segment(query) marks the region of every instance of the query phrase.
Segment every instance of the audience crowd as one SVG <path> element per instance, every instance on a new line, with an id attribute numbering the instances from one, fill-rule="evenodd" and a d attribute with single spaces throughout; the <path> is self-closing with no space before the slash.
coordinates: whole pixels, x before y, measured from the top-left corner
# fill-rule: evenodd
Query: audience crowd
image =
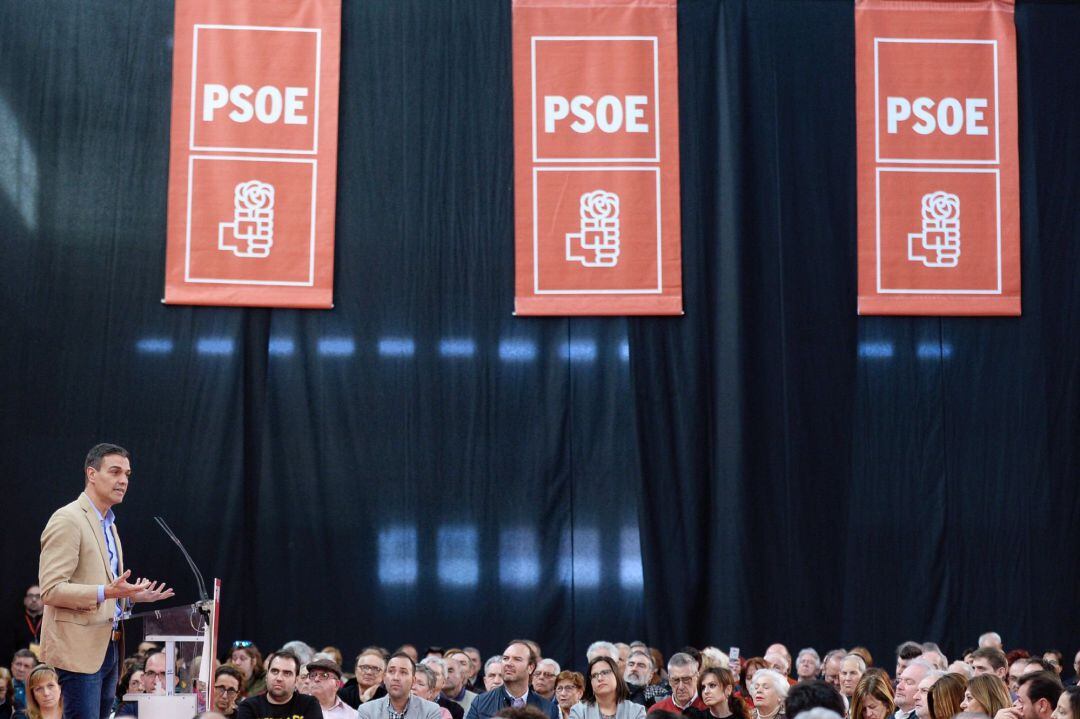
<path id="1" fill-rule="evenodd" d="M 1080 719 L 1080 652 L 1075 653 L 1068 681 L 1063 682 L 1064 655 L 1053 649 L 1040 654 L 1013 647 L 1007 653 L 999 635 L 990 631 L 951 663 L 936 643 L 903 642 L 885 667 L 877 667 L 866 648 L 834 649 L 822 655 L 812 647 L 799 650 L 794 659 L 785 644 L 771 644 L 759 657 L 735 658 L 715 647 L 685 647 L 665 660 L 660 651 L 641 642 L 595 642 L 586 650 L 584 675 L 543 654 L 539 645 L 530 639 L 511 639 L 502 653 L 485 660 L 475 647 L 418 649 L 408 643 L 391 652 L 376 646 L 364 648 L 347 668 L 340 651 L 331 645 L 318 650 L 299 640 L 264 655 L 252 641 L 234 641 L 222 659 L 212 661 L 210 706 L 204 706 L 199 656 L 189 663 L 177 661 L 174 693 L 197 693 L 200 715 L 206 719 L 493 719 L 820 719 Z M 22 638 L 8 668 L 0 667 L 0 719 L 62 719 L 64 701 L 55 670 L 37 659 L 41 611 L 40 593 L 35 585 L 26 592 Z M 113 717 L 138 717 L 138 695 L 165 693 L 166 661 L 161 648 L 145 641 L 122 663 Z"/>

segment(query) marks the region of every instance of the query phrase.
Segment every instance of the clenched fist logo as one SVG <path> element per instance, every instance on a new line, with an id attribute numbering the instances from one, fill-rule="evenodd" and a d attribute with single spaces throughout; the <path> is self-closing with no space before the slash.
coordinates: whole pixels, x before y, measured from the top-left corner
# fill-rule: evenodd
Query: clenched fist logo
<path id="1" fill-rule="evenodd" d="M 255 179 L 236 184 L 234 192 L 234 213 L 232 222 L 219 222 L 218 249 L 231 252 L 238 257 L 252 258 L 269 256 L 273 244 L 274 226 L 274 186 Z"/>
<path id="2" fill-rule="evenodd" d="M 923 195 L 921 206 L 922 216 L 922 228 L 920 232 L 908 233 L 908 260 L 920 262 L 927 267 L 956 267 L 961 254 L 960 203 L 959 196 L 940 190 Z"/>
<path id="3" fill-rule="evenodd" d="M 566 261 L 577 261 L 586 267 L 613 267 L 617 265 L 620 252 L 620 203 L 618 194 L 600 189 L 581 194 L 578 232 L 566 233 Z"/>

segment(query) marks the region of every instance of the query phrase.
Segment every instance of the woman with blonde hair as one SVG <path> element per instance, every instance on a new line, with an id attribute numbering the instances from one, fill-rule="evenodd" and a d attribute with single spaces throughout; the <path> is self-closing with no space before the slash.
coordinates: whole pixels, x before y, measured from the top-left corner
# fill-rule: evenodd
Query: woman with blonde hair
<path id="1" fill-rule="evenodd" d="M 960 712 L 967 684 L 966 678 L 961 675 L 953 673 L 947 673 L 936 681 L 929 689 L 927 697 L 927 706 L 931 719 L 950 719 Z"/>
<path id="2" fill-rule="evenodd" d="M 29 674 L 26 681 L 26 698 L 28 719 L 62 719 L 63 713 L 63 703 L 57 673 L 52 667 L 46 664 L 38 664 Z"/>
<path id="3" fill-rule="evenodd" d="M 960 709 L 965 712 L 984 713 L 991 717 L 995 716 L 1000 709 L 1011 706 L 1011 703 L 1006 685 L 996 674 L 989 673 L 974 676 L 969 680 Z"/>
<path id="4" fill-rule="evenodd" d="M 852 696 L 848 715 L 850 719 L 888 719 L 895 711 L 895 704 L 893 691 L 891 683 L 883 672 L 868 670 L 857 684 Z"/>

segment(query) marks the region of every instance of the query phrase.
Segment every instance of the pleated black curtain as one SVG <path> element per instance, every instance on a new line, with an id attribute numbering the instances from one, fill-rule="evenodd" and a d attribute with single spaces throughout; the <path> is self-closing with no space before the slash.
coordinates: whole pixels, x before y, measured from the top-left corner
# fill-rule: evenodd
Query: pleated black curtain
<path id="1" fill-rule="evenodd" d="M 853 26 L 848 1 L 682 0 L 679 10 L 685 318 L 529 319 L 512 317 L 513 209 L 509 2 L 466 0 L 349 0 L 343 10 L 335 308 L 328 312 L 162 306 L 173 7 L 166 2 L 0 3 L 0 284 L 3 481 L 0 604 L 13 614 L 37 571 L 37 538 L 50 513 L 81 491 L 81 456 L 97 440 L 117 441 L 134 451 L 133 489 L 117 513 L 128 564 L 138 573 L 170 580 L 184 600 L 194 599 L 194 580 L 150 518 L 164 515 L 206 573 L 224 580 L 223 640 L 253 639 L 266 649 L 296 638 L 353 652 L 370 643 L 474 644 L 490 655 L 513 635 L 533 636 L 559 661 L 579 665 L 589 640 L 642 638 L 669 651 L 683 643 L 868 644 L 878 654 L 905 638 L 935 638 L 954 648 L 993 626 L 1011 642 L 1043 647 L 1077 635 L 1078 421 L 1077 150 L 1080 11 L 1067 3 L 1021 3 L 1019 11 L 1024 313 L 1021 319 L 855 318 Z"/>

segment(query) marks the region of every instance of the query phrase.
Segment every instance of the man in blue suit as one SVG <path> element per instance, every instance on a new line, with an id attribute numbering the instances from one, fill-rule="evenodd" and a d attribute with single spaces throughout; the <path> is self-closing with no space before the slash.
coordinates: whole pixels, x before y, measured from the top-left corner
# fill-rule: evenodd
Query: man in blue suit
<path id="1" fill-rule="evenodd" d="M 503 709 L 509 707 L 520 708 L 526 706 L 533 706 L 544 713 L 551 719 L 559 719 L 558 705 L 529 690 L 531 675 L 535 671 L 538 659 L 531 647 L 524 640 L 512 640 L 503 653 L 503 685 L 475 697 L 465 719 L 490 719 Z"/>

